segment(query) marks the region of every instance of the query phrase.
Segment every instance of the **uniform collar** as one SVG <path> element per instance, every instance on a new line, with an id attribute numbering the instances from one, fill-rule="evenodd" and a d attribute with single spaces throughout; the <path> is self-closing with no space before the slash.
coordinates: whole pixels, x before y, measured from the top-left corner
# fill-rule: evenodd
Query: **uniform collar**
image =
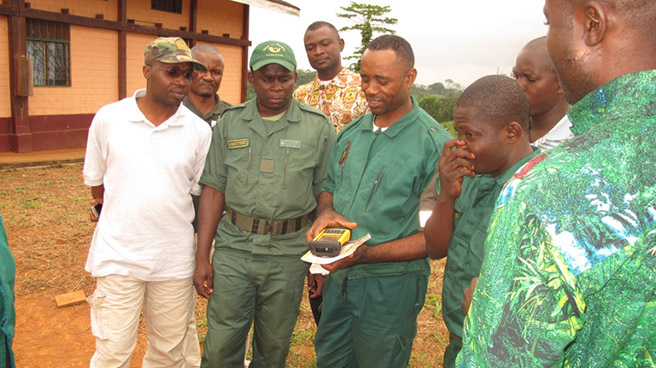
<path id="1" fill-rule="evenodd" d="M 411 95 L 411 99 L 413 107 L 411 111 L 391 125 L 388 129 L 380 133 L 388 136 L 392 138 L 399 134 L 406 127 L 415 121 L 419 111 L 419 107 L 417 102 L 415 98 Z M 364 130 L 368 130 L 373 132 L 373 126 L 374 114 L 370 112 L 365 115 L 363 119 L 363 123 L 357 129 Z"/>
<path id="2" fill-rule="evenodd" d="M 197 108 L 189 98 L 187 93 L 183 101 L 184 105 L 195 114 L 200 117 L 204 119 L 208 118 L 213 115 L 217 113 L 217 111 L 220 107 L 220 98 L 218 94 L 215 94 L 214 97 L 215 105 L 208 113 L 203 115 Z"/>
<path id="3" fill-rule="evenodd" d="M 268 132 L 264 125 L 265 124 L 257 108 L 257 98 L 256 98 L 249 101 L 239 116 L 249 127 L 263 137 L 285 128 L 291 123 L 299 123 L 301 119 L 301 115 L 299 103 L 295 98 L 292 98 L 290 105 L 282 118 L 273 124 L 274 124 Z"/>
<path id="4" fill-rule="evenodd" d="M 143 113 L 139 108 L 136 102 L 137 98 L 141 98 L 145 96 L 146 92 L 146 89 L 138 89 L 130 98 L 130 103 L 132 106 L 128 116 L 128 120 L 132 122 L 147 122 L 151 124 L 147 119 Z M 184 107 L 181 102 L 175 113 L 171 116 L 164 122 L 156 127 L 162 129 L 171 126 L 180 126 L 184 125 L 184 119 L 183 119 L 186 115 L 186 111 L 190 113 L 192 112 Z"/>
<path id="5" fill-rule="evenodd" d="M 531 147 L 533 151 L 532 153 L 519 160 L 500 175 L 495 178 L 497 182 L 500 186 L 504 186 L 521 167 L 529 161 L 537 156 L 543 152 L 537 147 Z"/>

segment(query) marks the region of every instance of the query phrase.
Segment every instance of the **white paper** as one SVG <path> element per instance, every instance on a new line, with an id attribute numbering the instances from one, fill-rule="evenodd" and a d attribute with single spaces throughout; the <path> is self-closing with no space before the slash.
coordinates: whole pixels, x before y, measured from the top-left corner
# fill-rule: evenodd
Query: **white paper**
<path id="1" fill-rule="evenodd" d="M 321 265 L 316 263 L 312 263 L 309 269 L 309 272 L 313 274 L 320 274 L 325 276 L 329 274 L 330 274 L 330 272 L 322 267 Z"/>

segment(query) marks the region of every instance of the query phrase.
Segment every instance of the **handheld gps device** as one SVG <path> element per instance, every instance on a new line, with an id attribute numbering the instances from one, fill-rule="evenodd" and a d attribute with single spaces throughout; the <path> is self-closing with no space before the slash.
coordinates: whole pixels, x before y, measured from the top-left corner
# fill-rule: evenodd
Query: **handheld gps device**
<path id="1" fill-rule="evenodd" d="M 319 257 L 335 257 L 339 254 L 343 245 L 350 240 L 350 230 L 343 228 L 326 228 L 309 243 L 309 246 L 312 254 Z"/>

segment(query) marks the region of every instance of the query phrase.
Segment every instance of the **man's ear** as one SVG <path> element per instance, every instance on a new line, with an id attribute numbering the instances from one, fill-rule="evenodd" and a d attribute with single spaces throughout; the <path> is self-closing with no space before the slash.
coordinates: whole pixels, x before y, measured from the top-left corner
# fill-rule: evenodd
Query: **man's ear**
<path id="1" fill-rule="evenodd" d="M 150 70 L 150 66 L 146 65 L 144 65 L 142 69 L 143 75 L 147 81 L 149 78 Z"/>
<path id="2" fill-rule="evenodd" d="M 339 45 L 340 52 L 343 52 L 345 44 L 344 39 L 340 38 L 338 43 Z"/>
<path id="3" fill-rule="evenodd" d="M 406 83 L 409 89 L 410 86 L 411 87 L 415 80 L 417 75 L 417 71 L 416 68 L 412 68 L 407 72 L 406 77 Z"/>
<path id="4" fill-rule="evenodd" d="M 606 36 L 608 29 L 608 12 L 604 3 L 597 1 L 590 1 L 584 6 L 585 10 L 584 19 L 584 42 L 589 47 L 595 46 L 602 42 Z"/>
<path id="5" fill-rule="evenodd" d="M 520 123 L 514 121 L 506 125 L 505 130 L 505 136 L 508 143 L 513 144 L 515 143 L 525 134 Z"/>
<path id="6" fill-rule="evenodd" d="M 252 71 L 249 71 L 247 75 L 247 79 L 250 86 L 253 86 L 254 84 L 254 76 Z"/>

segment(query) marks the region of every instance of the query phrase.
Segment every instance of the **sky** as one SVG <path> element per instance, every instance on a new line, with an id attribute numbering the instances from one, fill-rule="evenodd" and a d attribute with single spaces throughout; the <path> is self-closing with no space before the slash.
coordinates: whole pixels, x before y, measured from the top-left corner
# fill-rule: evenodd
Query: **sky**
<path id="1" fill-rule="evenodd" d="M 426 85 L 451 79 L 464 88 L 482 76 L 501 73 L 510 75 L 517 55 L 523 46 L 532 39 L 546 35 L 547 28 L 542 10 L 545 0 L 504 0 L 500 1 L 484 0 L 360 0 L 356 2 L 378 5 L 391 5 L 391 12 L 387 15 L 398 19 L 398 24 L 387 27 L 395 30 L 396 34 L 406 39 L 412 45 L 415 55 L 415 66 L 418 71 L 416 83 Z M 299 17 L 254 7 L 250 9 L 250 39 L 254 45 L 270 40 L 282 41 L 290 45 L 294 51 L 299 69 L 311 69 L 304 50 L 303 35 L 308 25 L 319 20 L 330 22 L 338 28 L 358 23 L 354 20 L 336 17 L 336 13 L 343 12 L 340 7 L 349 5 L 350 0 L 285 0 L 301 9 Z M 344 31 L 340 33 L 346 44 L 342 57 L 351 55 L 360 43 L 360 34 L 356 31 Z M 347 66 L 351 61 L 344 61 L 342 65 Z"/>

